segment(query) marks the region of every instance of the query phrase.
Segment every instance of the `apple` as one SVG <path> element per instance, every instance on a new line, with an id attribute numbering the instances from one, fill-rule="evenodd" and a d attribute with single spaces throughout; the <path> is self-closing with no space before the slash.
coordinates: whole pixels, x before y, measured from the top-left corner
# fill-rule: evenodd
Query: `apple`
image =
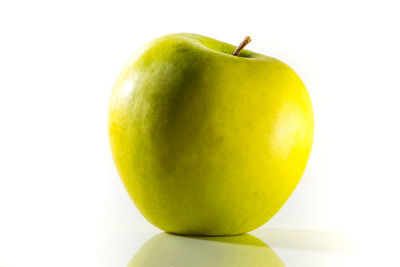
<path id="1" fill-rule="evenodd" d="M 192 237 L 178 236 L 165 233 L 160 233 L 152 238 L 143 245 L 130 261 L 127 267 L 151 266 L 162 267 L 168 267 L 172 266 L 179 267 L 192 267 L 197 266 L 201 267 L 206 266 L 210 267 L 214 266 L 223 267 L 246 267 L 251 266 L 264 267 L 284 267 L 285 265 L 276 253 L 266 244 L 252 235 L 247 234 L 235 236 L 223 237 Z"/>
<path id="2" fill-rule="evenodd" d="M 250 39 L 246 38 L 238 48 L 223 42 L 196 34 L 178 33 L 155 39 L 143 47 L 125 66 L 115 84 L 109 107 L 109 136 L 114 162 L 125 188 L 141 213 L 150 223 L 167 232 L 190 235 L 233 235 L 253 230 L 264 224 L 279 211 L 297 185 L 305 169 L 311 150 L 313 135 L 313 113 L 310 98 L 302 81 L 290 67 L 276 59 L 243 49 Z"/>

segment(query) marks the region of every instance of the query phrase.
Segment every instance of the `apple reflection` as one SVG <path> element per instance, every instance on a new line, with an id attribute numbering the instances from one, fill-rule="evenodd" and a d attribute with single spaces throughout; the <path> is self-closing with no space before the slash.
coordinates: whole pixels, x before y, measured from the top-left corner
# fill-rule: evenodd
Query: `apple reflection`
<path id="1" fill-rule="evenodd" d="M 223 267 L 234 267 L 255 266 L 284 267 L 284 264 L 276 253 L 267 245 L 259 239 L 249 234 L 245 234 L 234 236 L 204 237 L 181 236 L 164 233 L 160 233 L 149 240 L 139 249 L 127 266 L 128 267 L 186 267 L 205 266 L 210 267 L 214 266 Z"/>

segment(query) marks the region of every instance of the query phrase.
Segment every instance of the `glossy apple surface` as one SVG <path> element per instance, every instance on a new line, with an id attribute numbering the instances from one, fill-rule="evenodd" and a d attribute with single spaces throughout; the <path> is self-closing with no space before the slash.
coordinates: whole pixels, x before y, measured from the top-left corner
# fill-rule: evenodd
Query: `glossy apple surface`
<path id="1" fill-rule="evenodd" d="M 268 221 L 283 205 L 298 183 L 304 171 L 311 150 L 313 135 L 313 114 L 310 98 L 302 81 L 290 67 L 276 59 L 246 50 L 242 51 L 239 56 L 232 56 L 235 46 L 206 37 L 194 34 L 180 33 L 165 36 L 148 43 L 126 64 L 115 85 L 109 108 L 109 135 L 114 161 L 122 181 L 133 201 L 144 217 L 154 225 L 167 232 L 196 235 L 232 235 L 254 230 Z"/>

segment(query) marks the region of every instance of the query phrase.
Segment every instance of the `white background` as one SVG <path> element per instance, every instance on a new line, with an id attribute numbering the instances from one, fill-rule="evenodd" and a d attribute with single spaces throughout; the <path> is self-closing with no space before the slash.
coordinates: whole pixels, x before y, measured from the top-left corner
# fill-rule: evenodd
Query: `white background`
<path id="1" fill-rule="evenodd" d="M 277 58 L 289 64 L 302 78 L 312 98 L 315 115 L 315 136 L 312 154 L 306 171 L 298 187 L 284 207 L 263 229 L 341 231 L 356 236 L 357 241 L 378 260 L 389 261 L 398 239 L 399 210 L 400 90 L 400 21 L 398 1 L 316 1 L 170 1 L 12 1 L 2 0 L 0 6 L 0 265 L 6 267 L 31 266 L 124 266 L 139 247 L 158 230 L 145 221 L 131 202 L 120 182 L 112 161 L 107 137 L 107 106 L 115 79 L 127 59 L 141 46 L 152 39 L 169 33 L 180 32 L 198 33 L 237 45 L 246 34 L 254 39 L 248 49 Z M 312 266 L 314 254 L 298 255 L 287 251 L 280 254 L 288 266 L 306 266 L 293 259 L 299 259 Z"/>

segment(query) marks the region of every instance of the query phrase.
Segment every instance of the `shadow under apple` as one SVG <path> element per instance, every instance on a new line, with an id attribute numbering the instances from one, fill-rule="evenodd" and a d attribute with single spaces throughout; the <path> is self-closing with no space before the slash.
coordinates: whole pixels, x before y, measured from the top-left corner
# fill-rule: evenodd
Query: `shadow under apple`
<path id="1" fill-rule="evenodd" d="M 265 266 L 274 267 L 284 267 L 285 265 L 276 253 L 266 244 L 257 238 L 249 234 L 245 234 L 234 236 L 202 237 L 194 236 L 181 236 L 165 233 L 160 233 L 149 240 L 142 246 L 126 267 L 172 267 L 186 267 L 205 266 L 210 267 L 214 266 L 223 267 Z"/>

